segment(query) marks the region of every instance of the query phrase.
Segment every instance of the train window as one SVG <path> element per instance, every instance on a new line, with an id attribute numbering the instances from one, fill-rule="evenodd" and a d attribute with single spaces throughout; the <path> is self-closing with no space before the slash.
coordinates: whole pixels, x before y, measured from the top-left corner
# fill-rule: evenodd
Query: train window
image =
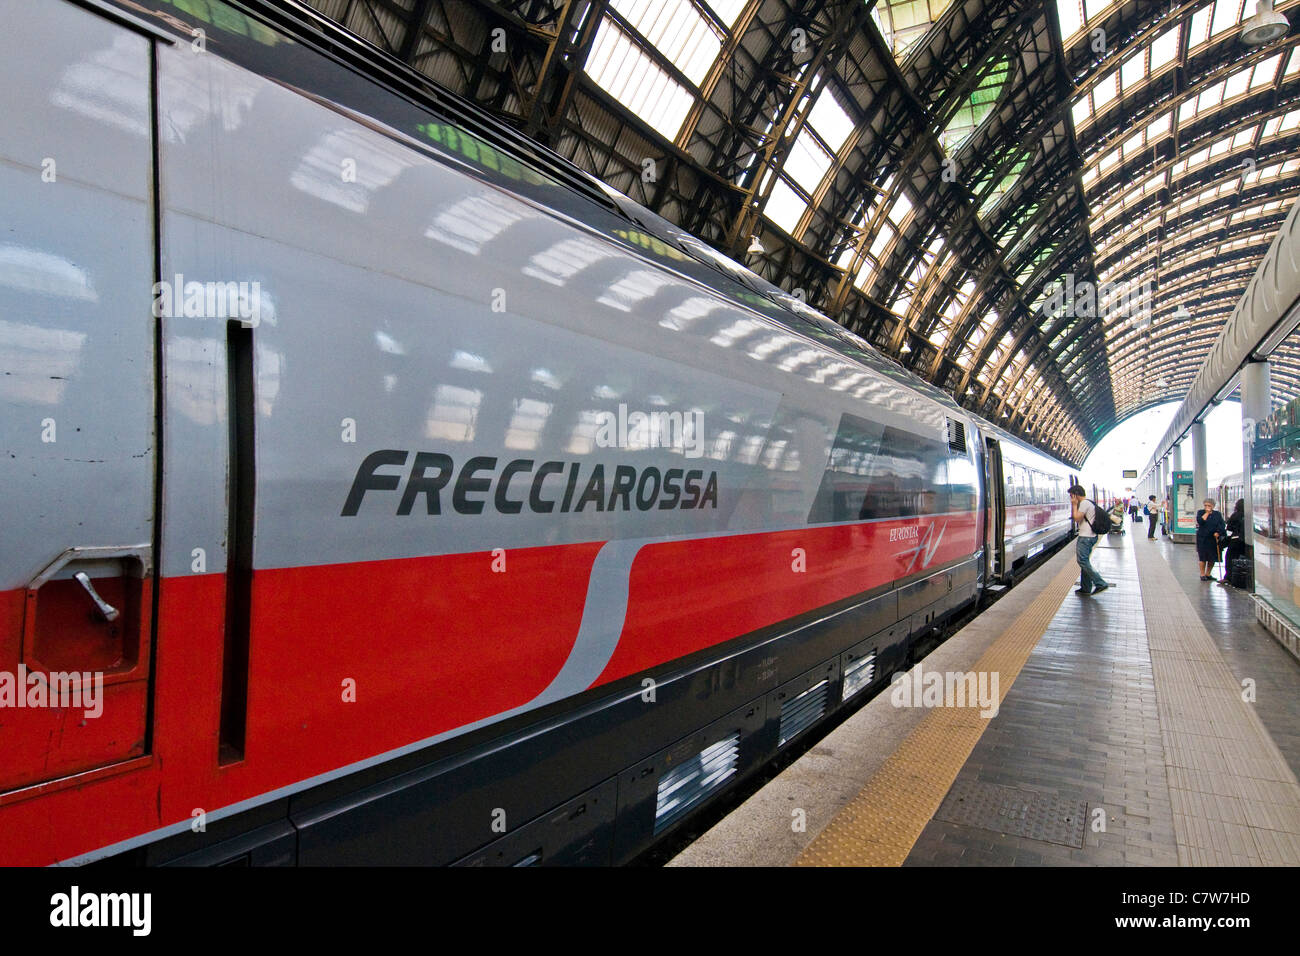
<path id="1" fill-rule="evenodd" d="M 952 507 L 949 485 L 949 450 L 946 442 L 928 438 L 845 413 L 841 418 L 827 468 L 808 517 L 809 523 L 835 522 L 944 513 Z M 966 506 L 958 494 L 958 507 Z"/>
<path id="2" fill-rule="evenodd" d="M 977 473 L 975 465 L 967 457 L 957 456 L 949 459 L 948 471 L 949 510 L 959 511 L 964 510 L 975 510 L 977 506 Z"/>

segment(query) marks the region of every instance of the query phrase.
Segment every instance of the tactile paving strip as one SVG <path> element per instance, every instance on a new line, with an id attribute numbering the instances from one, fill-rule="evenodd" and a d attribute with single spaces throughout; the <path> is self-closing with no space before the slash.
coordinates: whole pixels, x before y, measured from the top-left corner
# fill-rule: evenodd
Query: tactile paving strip
<path id="1" fill-rule="evenodd" d="M 975 707 L 940 707 L 930 711 L 861 790 L 801 853 L 794 865 L 807 866 L 901 866 L 924 828 L 935 814 L 989 722 Z M 999 705 L 1006 696 L 1024 664 L 1077 580 L 1077 565 L 1068 562 L 978 661 L 973 671 L 999 673 Z"/>
<path id="2" fill-rule="evenodd" d="M 958 780 L 952 787 L 934 819 L 1041 841 L 1079 848 L 1083 847 L 1087 806 L 1085 802 L 1066 799 L 1058 796 L 973 780 Z"/>

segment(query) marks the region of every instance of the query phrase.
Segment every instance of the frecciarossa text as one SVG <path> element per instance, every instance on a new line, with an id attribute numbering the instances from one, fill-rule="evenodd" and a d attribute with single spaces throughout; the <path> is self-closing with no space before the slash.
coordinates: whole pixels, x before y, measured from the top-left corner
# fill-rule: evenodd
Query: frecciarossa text
<path id="1" fill-rule="evenodd" d="M 498 468 L 499 458 L 490 456 L 471 457 L 458 467 L 452 456 L 440 453 L 387 449 L 371 452 L 359 465 L 340 516 L 356 516 L 367 493 L 402 491 L 396 505 L 396 515 L 410 515 L 422 498 L 426 515 L 443 514 L 443 492 L 449 492 L 449 511 L 469 515 L 481 514 L 488 506 L 503 514 L 602 511 L 641 511 L 717 507 L 718 485 L 716 472 L 697 469 L 613 466 L 608 475 L 603 464 L 587 465 L 574 461 L 510 459 Z M 381 468 L 406 468 L 402 473 L 380 473 Z"/>

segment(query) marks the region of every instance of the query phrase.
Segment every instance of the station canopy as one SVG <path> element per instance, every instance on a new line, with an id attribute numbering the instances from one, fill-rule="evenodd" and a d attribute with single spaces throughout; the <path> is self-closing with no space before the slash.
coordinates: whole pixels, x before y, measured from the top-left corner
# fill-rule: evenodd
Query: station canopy
<path id="1" fill-rule="evenodd" d="M 1256 0 L 705 0 L 309 0 L 315 10 L 463 96 L 829 315 L 966 406 L 1076 465 L 1116 423 L 1150 406 L 1181 399 L 1300 190 L 1300 0 L 1275 4 L 1291 24 L 1279 37 L 1253 46 L 1240 38 Z M 1300 394 L 1300 349 L 1285 348 L 1273 365 L 1278 400 Z"/>

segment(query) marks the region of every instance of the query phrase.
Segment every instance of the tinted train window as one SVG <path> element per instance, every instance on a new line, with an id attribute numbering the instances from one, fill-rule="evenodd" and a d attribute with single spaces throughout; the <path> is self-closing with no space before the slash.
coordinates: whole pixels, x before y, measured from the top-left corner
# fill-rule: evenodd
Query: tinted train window
<path id="1" fill-rule="evenodd" d="M 945 440 L 931 439 L 845 413 L 841 418 L 825 474 L 808 517 L 809 523 L 835 522 L 933 514 L 974 507 L 974 470 L 966 458 L 958 459 L 950 485 L 949 458 L 954 458 Z M 966 464 L 969 474 L 961 470 L 961 464 Z"/>

